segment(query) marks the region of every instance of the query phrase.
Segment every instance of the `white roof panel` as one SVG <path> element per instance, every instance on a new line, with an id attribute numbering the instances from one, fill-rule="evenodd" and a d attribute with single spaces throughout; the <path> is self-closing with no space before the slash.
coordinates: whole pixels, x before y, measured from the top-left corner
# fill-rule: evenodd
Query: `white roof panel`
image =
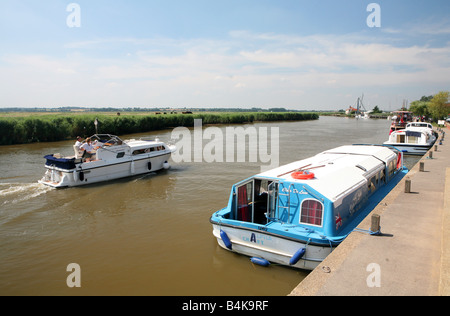
<path id="1" fill-rule="evenodd" d="M 390 157 L 392 159 L 395 155 L 390 149 L 376 146 L 344 146 L 324 152 L 313 157 L 288 164 L 259 174 L 258 177 L 267 177 L 276 178 L 293 182 L 306 184 L 332 201 L 338 200 L 343 194 L 354 190 L 367 182 L 367 178 L 375 171 L 385 167 L 383 161 Z M 299 180 L 292 178 L 291 174 L 301 168 L 314 173 L 314 178 L 307 180 Z"/>

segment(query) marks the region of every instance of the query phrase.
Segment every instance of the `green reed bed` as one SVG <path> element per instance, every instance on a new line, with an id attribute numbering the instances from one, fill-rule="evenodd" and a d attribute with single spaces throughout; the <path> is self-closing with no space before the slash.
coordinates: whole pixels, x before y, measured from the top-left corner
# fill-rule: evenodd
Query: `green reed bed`
<path id="1" fill-rule="evenodd" d="M 269 112 L 256 112 L 254 113 L 210 113 L 188 114 L 162 114 L 158 115 L 152 114 L 145 115 L 139 114 L 115 115 L 98 113 L 80 114 L 65 114 L 35 115 L 12 117 L 0 117 L 0 145 L 22 144 L 36 142 L 49 142 L 73 139 L 77 136 L 87 137 L 96 133 L 94 121 L 98 119 L 98 133 L 106 133 L 118 135 L 137 133 L 173 128 L 178 126 L 193 127 L 195 119 L 202 119 L 202 124 L 242 124 L 260 121 L 290 121 L 313 120 L 320 118 L 317 113 L 284 112 L 277 113 Z"/>

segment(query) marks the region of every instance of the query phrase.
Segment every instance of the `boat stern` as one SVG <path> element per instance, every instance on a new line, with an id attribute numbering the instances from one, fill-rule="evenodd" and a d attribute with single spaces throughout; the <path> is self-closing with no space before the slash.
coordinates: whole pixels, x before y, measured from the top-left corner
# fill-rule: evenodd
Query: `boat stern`
<path id="1" fill-rule="evenodd" d="M 48 168 L 41 180 L 38 180 L 38 183 L 46 185 L 52 187 L 57 188 L 68 187 L 70 183 L 69 174 L 66 173 L 55 169 L 56 168 Z"/>

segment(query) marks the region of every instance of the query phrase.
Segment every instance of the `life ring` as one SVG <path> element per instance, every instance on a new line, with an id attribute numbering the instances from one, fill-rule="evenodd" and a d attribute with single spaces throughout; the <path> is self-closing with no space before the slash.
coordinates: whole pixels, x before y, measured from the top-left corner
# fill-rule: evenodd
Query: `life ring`
<path id="1" fill-rule="evenodd" d="M 294 172 L 291 174 L 292 178 L 302 180 L 306 180 L 313 179 L 315 177 L 314 173 L 307 171 L 296 171 L 298 172 Z"/>

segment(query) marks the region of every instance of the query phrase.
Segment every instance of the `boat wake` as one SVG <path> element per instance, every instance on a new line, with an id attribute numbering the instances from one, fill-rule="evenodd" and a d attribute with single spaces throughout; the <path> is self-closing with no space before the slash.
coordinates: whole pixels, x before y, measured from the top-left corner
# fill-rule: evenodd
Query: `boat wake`
<path id="1" fill-rule="evenodd" d="M 39 183 L 0 183 L 0 205 L 14 204 L 28 200 L 39 196 L 53 189 L 53 188 L 43 185 Z"/>

